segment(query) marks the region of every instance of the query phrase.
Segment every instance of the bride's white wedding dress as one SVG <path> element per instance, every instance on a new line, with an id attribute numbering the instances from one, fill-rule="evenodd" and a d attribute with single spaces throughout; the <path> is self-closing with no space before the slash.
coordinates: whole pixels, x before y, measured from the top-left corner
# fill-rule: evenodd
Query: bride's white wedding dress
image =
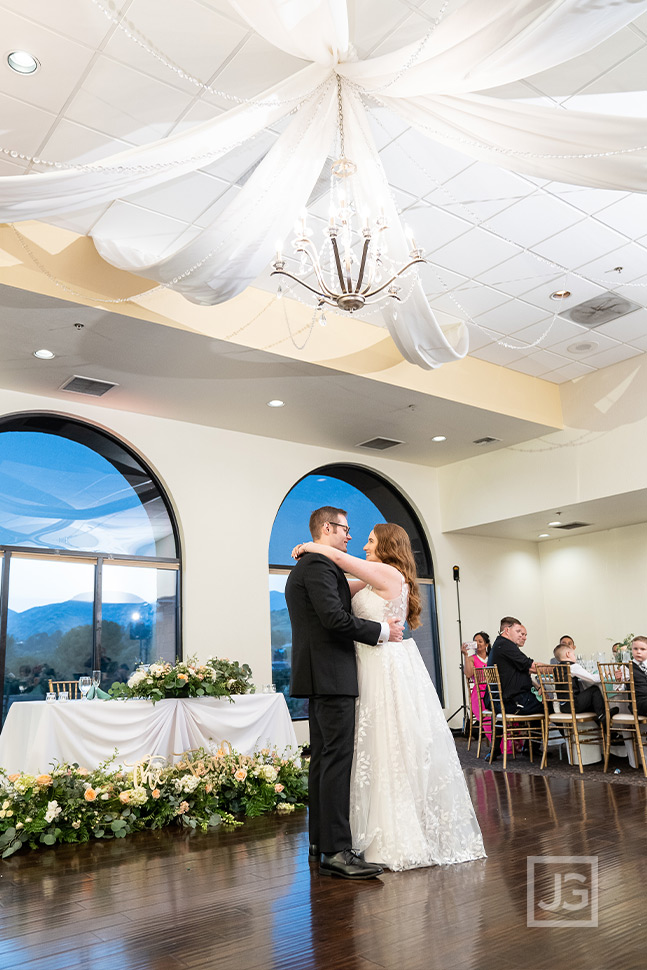
<path id="1" fill-rule="evenodd" d="M 359 689 L 356 713 L 355 750 L 352 772 L 350 817 L 354 850 L 364 852 L 367 861 L 378 862 L 393 870 L 463 862 L 485 857 L 484 845 L 453 740 L 432 682 L 413 638 L 379 647 L 356 643 Z M 352 598 L 353 614 L 379 622 L 390 616 L 406 617 L 409 590 L 403 579 L 402 593 L 393 601 L 385 601 L 368 584 Z"/>

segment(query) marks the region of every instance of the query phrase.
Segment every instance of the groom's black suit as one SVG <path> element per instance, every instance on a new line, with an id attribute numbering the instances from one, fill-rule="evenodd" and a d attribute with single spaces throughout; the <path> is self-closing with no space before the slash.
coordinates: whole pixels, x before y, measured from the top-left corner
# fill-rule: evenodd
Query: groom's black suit
<path id="1" fill-rule="evenodd" d="M 355 617 L 350 613 L 351 597 L 347 581 L 342 570 L 326 557 L 316 553 L 306 553 L 292 570 L 286 584 L 285 594 L 292 627 L 291 696 L 309 698 L 309 713 L 311 756 L 309 775 L 309 822 L 310 842 L 319 846 L 321 853 L 332 854 L 352 846 L 349 819 L 350 781 L 354 741 L 355 698 L 359 695 L 354 640 L 375 645 L 381 634 L 381 623 Z"/>

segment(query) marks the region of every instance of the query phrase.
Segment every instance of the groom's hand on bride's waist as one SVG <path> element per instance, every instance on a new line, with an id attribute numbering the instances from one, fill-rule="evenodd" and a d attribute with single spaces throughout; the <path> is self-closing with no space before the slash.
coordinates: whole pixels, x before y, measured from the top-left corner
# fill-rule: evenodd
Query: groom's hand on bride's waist
<path id="1" fill-rule="evenodd" d="M 388 623 L 390 631 L 389 642 L 398 642 L 403 640 L 403 627 L 404 625 L 402 620 L 391 617 L 385 621 Z"/>

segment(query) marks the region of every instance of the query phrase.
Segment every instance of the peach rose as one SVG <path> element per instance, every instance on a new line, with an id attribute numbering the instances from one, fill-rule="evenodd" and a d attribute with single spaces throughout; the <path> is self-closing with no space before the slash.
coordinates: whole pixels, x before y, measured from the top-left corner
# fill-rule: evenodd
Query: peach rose
<path id="1" fill-rule="evenodd" d="M 235 780 L 241 782 L 245 780 L 247 776 L 247 771 L 243 768 L 239 768 L 234 774 Z"/>
<path id="2" fill-rule="evenodd" d="M 161 793 L 159 789 L 155 788 L 156 789 L 152 790 L 151 795 L 154 799 L 158 799 L 160 797 Z"/>
<path id="3" fill-rule="evenodd" d="M 86 801 L 94 801 L 97 797 L 97 792 L 92 788 L 90 787 L 85 790 L 84 797 Z"/>
<path id="4" fill-rule="evenodd" d="M 38 785 L 43 786 L 51 785 L 53 782 L 52 776 L 48 774 L 42 774 L 36 777 L 36 781 Z"/>
<path id="5" fill-rule="evenodd" d="M 205 791 L 206 793 L 210 793 L 212 791 L 213 787 L 214 786 L 210 783 L 206 783 L 208 784 L 205 784 Z"/>
<path id="6" fill-rule="evenodd" d="M 15 774 L 8 775 L 8 781 L 13 783 L 14 782 L 20 777 L 20 773 L 13 773 Z"/>
<path id="7" fill-rule="evenodd" d="M 122 791 L 119 795 L 119 799 L 122 804 L 128 804 L 130 800 L 130 795 L 128 791 Z"/>
<path id="8" fill-rule="evenodd" d="M 177 676 L 179 680 L 183 680 L 187 681 L 189 676 L 183 673 L 179 673 Z"/>
<path id="9" fill-rule="evenodd" d="M 177 814 L 184 814 L 189 809 L 189 805 L 188 802 L 184 801 L 179 805 L 178 809 Z"/>
<path id="10" fill-rule="evenodd" d="M 274 785 L 274 789 L 277 794 L 278 793 L 282 792 L 284 790 L 284 786 L 282 784 L 278 783 Z"/>

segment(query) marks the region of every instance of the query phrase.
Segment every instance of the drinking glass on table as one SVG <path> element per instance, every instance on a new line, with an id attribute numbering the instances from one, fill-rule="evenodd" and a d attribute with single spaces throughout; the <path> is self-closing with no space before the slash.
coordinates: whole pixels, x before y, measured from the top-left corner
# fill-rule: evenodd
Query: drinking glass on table
<path id="1" fill-rule="evenodd" d="M 78 685 L 82 695 L 82 700 L 87 700 L 87 694 L 92 684 L 92 678 L 86 675 L 79 677 Z"/>
<path id="2" fill-rule="evenodd" d="M 92 670 L 92 685 L 94 688 L 94 698 L 97 699 L 97 691 L 100 686 L 101 680 L 101 670 Z"/>

